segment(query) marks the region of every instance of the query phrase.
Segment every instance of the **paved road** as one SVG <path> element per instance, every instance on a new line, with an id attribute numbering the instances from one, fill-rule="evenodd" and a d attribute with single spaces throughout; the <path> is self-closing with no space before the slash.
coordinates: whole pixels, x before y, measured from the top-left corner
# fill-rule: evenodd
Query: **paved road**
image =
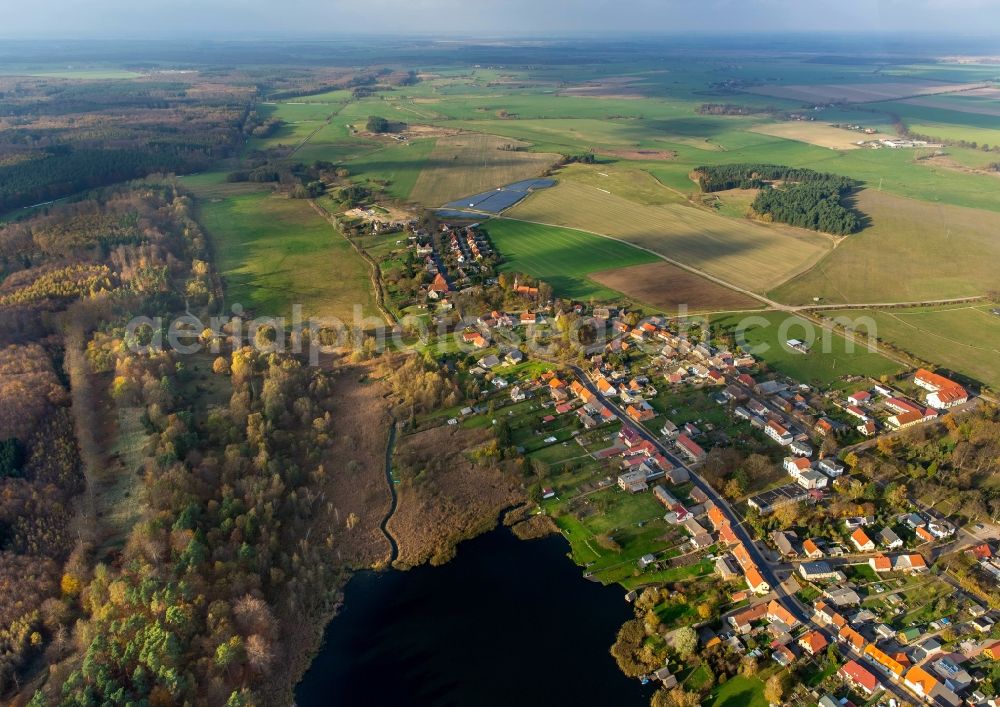
<path id="1" fill-rule="evenodd" d="M 719 507 L 730 522 L 732 529 L 756 564 L 761 574 L 770 585 L 776 600 L 804 625 L 818 629 L 829 637 L 826 627 L 812 621 L 812 611 L 794 595 L 785 590 L 783 582 L 779 580 L 776 570 L 784 570 L 790 566 L 785 563 L 772 563 L 762 553 L 740 517 L 725 499 L 684 462 L 660 442 L 658 438 L 641 424 L 633 422 L 618 405 L 603 396 L 583 370 L 579 366 L 571 365 L 571 369 L 580 383 L 584 386 L 603 404 L 613 411 L 622 423 L 629 425 L 673 463 L 687 470 L 693 483 L 700 489 Z M 859 654 L 860 662 L 878 675 L 884 688 L 904 704 L 913 702 L 915 698 L 899 685 L 892 682 Z"/>
<path id="2" fill-rule="evenodd" d="M 771 565 L 757 546 L 738 515 L 732 509 L 728 502 L 682 460 L 671 451 L 643 426 L 632 421 L 617 404 L 611 401 L 600 392 L 582 369 L 576 366 L 570 366 L 580 383 L 586 387 L 594 396 L 615 413 L 622 422 L 631 426 L 645 439 L 654 445 L 658 451 L 674 464 L 687 470 L 693 483 L 707 495 L 723 512 L 729 520 L 736 535 L 741 541 L 763 577 L 771 586 L 778 601 L 802 623 L 809 623 L 810 613 L 798 598 L 785 592 Z"/>

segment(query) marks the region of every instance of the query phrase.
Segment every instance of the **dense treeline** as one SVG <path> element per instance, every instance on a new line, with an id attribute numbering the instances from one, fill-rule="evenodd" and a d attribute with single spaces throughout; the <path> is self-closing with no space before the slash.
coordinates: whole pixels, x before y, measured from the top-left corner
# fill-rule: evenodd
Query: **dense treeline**
<path id="1" fill-rule="evenodd" d="M 0 212 L 56 199 L 69 194 L 116 182 L 125 181 L 154 172 L 167 172 L 183 169 L 187 163 L 173 155 L 161 151 L 83 149 L 48 155 L 10 165 L 0 166 Z"/>
<path id="2" fill-rule="evenodd" d="M 828 184 L 845 193 L 858 186 L 857 182 L 850 178 L 803 168 L 797 168 L 779 165 L 754 163 L 725 164 L 724 165 L 704 166 L 696 168 L 695 173 L 700 188 L 706 192 L 711 192 L 738 188 L 753 189 L 768 186 L 779 180 L 793 184 L 819 183 Z"/>
<path id="3" fill-rule="evenodd" d="M 314 198 L 321 195 L 327 191 L 327 183 L 336 181 L 344 171 L 339 169 L 331 162 L 318 160 L 308 165 L 301 163 L 288 163 L 284 161 L 273 162 L 268 159 L 249 163 L 245 168 L 229 173 L 226 178 L 228 182 L 272 183 L 277 185 L 277 190 L 286 194 L 291 198 Z"/>
<path id="4" fill-rule="evenodd" d="M 856 232 L 863 227 L 863 217 L 854 210 L 844 205 L 843 201 L 859 184 L 855 179 L 808 169 L 766 164 L 731 164 L 699 167 L 693 172 L 702 191 L 709 192 L 740 188 L 760 190 L 750 207 L 763 219 L 838 235 L 844 235 Z"/>
<path id="5" fill-rule="evenodd" d="M 256 92 L 252 86 L 221 81 L 205 82 L 193 75 L 190 79 L 174 81 L 143 79 L 124 81 L 73 81 L 54 79 L 0 78 L 0 212 L 56 199 L 85 190 L 158 173 L 197 170 L 231 153 L 249 135 L 266 135 L 278 127 L 278 121 L 257 115 L 251 108 Z"/>
<path id="6" fill-rule="evenodd" d="M 750 106 L 741 104 L 725 103 L 703 103 L 696 110 L 697 113 L 703 115 L 732 115 L 745 116 L 766 113 L 777 113 L 779 109 L 772 107 L 766 107 Z"/>
<path id="7" fill-rule="evenodd" d="M 15 307 L 45 307 L 53 317 L 69 307 L 70 317 L 52 320 L 40 342 L 0 350 L 0 561 L 0 696 L 24 685 L 28 669 L 52 669 L 32 705 L 174 704 L 275 704 L 289 701 L 290 665 L 301 665 L 303 648 L 337 600 L 345 569 L 337 539 L 349 534 L 357 518 L 338 519 L 344 528 L 331 527 L 337 497 L 330 490 L 350 486 L 353 469 L 341 467 L 331 449 L 337 437 L 332 374 L 289 355 L 266 353 L 230 338 L 232 324 L 220 334 L 191 331 L 223 348 L 211 371 L 169 351 L 140 351 L 132 345 L 151 342 L 155 333 L 146 326 L 130 333 L 126 325 L 133 315 L 170 317 L 188 309 L 206 320 L 217 308 L 217 280 L 190 200 L 170 181 L 105 191 L 94 200 L 52 206 L 46 214 L 0 228 L 0 251 L 7 273 L 0 292 L 31 303 L 0 303 L 0 313 Z M 455 383 L 418 364 L 393 372 L 399 386 L 411 391 L 414 409 L 458 399 Z M 111 270 L 105 290 L 69 295 L 76 271 Z M 134 439 L 112 455 L 98 438 L 109 430 Z M 53 364 L 64 352 L 73 403 Z M 219 393 L 219 405 L 204 406 L 206 385 Z M 277 332 L 262 330 L 254 340 L 264 346 Z M 136 506 L 135 516 L 120 516 L 118 505 Z M 128 416 L 136 428 L 123 427 Z"/>

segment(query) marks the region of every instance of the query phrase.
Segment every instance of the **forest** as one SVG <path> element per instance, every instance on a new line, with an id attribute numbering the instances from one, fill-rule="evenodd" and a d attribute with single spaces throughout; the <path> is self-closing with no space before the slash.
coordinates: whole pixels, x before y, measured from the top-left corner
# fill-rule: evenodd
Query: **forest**
<path id="1" fill-rule="evenodd" d="M 758 193 L 751 205 L 753 212 L 764 220 L 773 221 L 836 235 L 845 235 L 857 232 L 864 226 L 864 217 L 855 210 L 844 204 L 844 200 L 860 185 L 857 181 L 843 176 L 807 169 L 765 164 L 731 164 L 699 167 L 693 173 L 702 191 L 711 192 L 733 189 L 759 189 Z"/>
<path id="2" fill-rule="evenodd" d="M 195 76 L 183 81 L 161 81 L 150 78 L 132 81 L 74 81 L 50 78 L 0 77 L 0 212 L 54 200 L 86 190 L 159 173 L 195 171 L 231 154 L 246 136 L 274 129 L 273 121 L 258 116 L 251 108 L 258 89 L 252 85 L 210 83 Z"/>
<path id="3" fill-rule="evenodd" d="M 28 218 L 0 227 L 0 251 L 5 277 L 0 288 L 0 318 L 34 323 L 0 330 L 0 617 L 0 696 L 26 689 L 33 705 L 173 704 L 285 704 L 316 629 L 326 622 L 347 574 L 337 538 L 350 533 L 355 518 L 328 525 L 336 490 L 351 482 L 329 450 L 336 439 L 334 372 L 267 349 L 277 332 L 260 328 L 251 347 L 233 334 L 238 322 L 194 335 L 215 343 L 219 354 L 182 358 L 168 350 L 135 348 L 157 336 L 149 326 L 130 331 L 128 321 L 138 315 L 169 318 L 187 311 L 207 321 L 218 309 L 221 289 L 191 200 L 173 179 L 149 180 L 92 192 L 91 198 L 53 205 Z M 453 387 L 429 395 L 454 394 Z"/>
<path id="4" fill-rule="evenodd" d="M 22 685 L 43 666 L 57 664 L 72 655 L 79 640 L 80 599 L 94 559 L 108 550 L 100 549 L 101 525 L 91 498 L 81 493 L 94 482 L 92 437 L 82 433 L 100 428 L 99 398 L 88 399 L 73 349 L 101 318 L 115 320 L 133 308 L 161 309 L 167 288 L 181 288 L 194 276 L 191 264 L 205 246 L 196 234 L 182 229 L 175 210 L 183 199 L 167 184 L 133 184 L 106 190 L 87 200 L 55 206 L 34 217 L 0 227 L 0 261 L 5 278 L 0 286 L 0 474 L 0 632 L 0 695 Z M 150 390 L 159 390 L 159 381 L 153 381 Z"/>

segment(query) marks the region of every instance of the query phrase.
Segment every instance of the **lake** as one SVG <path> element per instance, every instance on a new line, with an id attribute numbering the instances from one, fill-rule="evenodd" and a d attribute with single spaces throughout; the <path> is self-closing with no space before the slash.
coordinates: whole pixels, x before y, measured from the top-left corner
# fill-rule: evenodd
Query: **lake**
<path id="1" fill-rule="evenodd" d="M 456 559 L 441 567 L 424 566 L 405 572 L 359 573 L 345 587 L 345 606 L 326 629 L 325 643 L 295 692 L 298 706 L 391 704 L 403 706 L 500 705 L 648 705 L 653 686 L 643 686 L 620 673 L 609 651 L 619 627 L 633 615 L 620 587 L 605 587 L 582 578 L 580 569 L 567 558 L 568 545 L 561 535 L 521 542 L 503 527 L 460 545 Z"/>

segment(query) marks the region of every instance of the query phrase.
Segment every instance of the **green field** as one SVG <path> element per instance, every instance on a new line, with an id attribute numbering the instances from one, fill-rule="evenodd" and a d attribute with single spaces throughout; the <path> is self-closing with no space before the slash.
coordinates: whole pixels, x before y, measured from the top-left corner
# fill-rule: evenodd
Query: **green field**
<path id="1" fill-rule="evenodd" d="M 428 206 L 440 206 L 447 202 L 528 178 L 538 177 L 559 159 L 557 155 L 522 151 L 526 144 L 494 136 L 473 133 L 439 136 L 433 150 L 428 153 L 426 161 L 410 195 L 412 199 Z M 509 146 L 517 150 L 504 150 L 503 146 Z"/>
<path id="2" fill-rule="evenodd" d="M 829 237 L 800 229 L 765 225 L 746 220 L 726 218 L 709 210 L 676 203 L 649 205 L 634 202 L 596 186 L 569 179 L 552 188 L 536 192 L 508 212 L 511 217 L 587 230 L 621 239 L 701 270 L 753 291 L 763 292 L 812 266 L 833 246 Z"/>
<path id="3" fill-rule="evenodd" d="M 847 310 L 835 312 L 825 312 L 823 316 L 871 317 L 876 324 L 878 338 L 925 361 L 931 362 L 1000 390 L 1000 366 L 996 365 L 1000 357 L 1000 317 L 991 313 L 995 305 L 948 305 L 950 306 L 875 310 Z"/>
<path id="4" fill-rule="evenodd" d="M 657 262 L 658 258 L 628 245 L 580 231 L 497 218 L 487 223 L 487 231 L 504 259 L 501 270 L 522 272 L 545 281 L 551 285 L 556 295 L 583 300 L 611 300 L 621 297 L 620 293 L 601 286 L 586 277 L 590 273 L 634 265 Z"/>
<path id="5" fill-rule="evenodd" d="M 382 147 L 366 151 L 354 158 L 345 161 L 345 166 L 350 170 L 352 178 L 362 180 L 384 180 L 388 182 L 385 188 L 390 195 L 402 200 L 407 200 L 423 170 L 427 159 L 434 149 L 435 139 L 421 139 L 407 142 L 389 144 Z"/>
<path id="6" fill-rule="evenodd" d="M 859 193 L 857 207 L 871 218 L 872 225 L 860 233 L 848 237 L 816 267 L 773 291 L 771 297 L 792 304 L 810 304 L 816 296 L 829 303 L 879 303 L 908 302 L 982 295 L 991 290 L 1000 289 L 1000 240 L 995 236 L 1000 230 L 1000 213 L 927 203 L 869 190 Z"/>
<path id="7" fill-rule="evenodd" d="M 802 382 L 822 386 L 834 386 L 846 376 L 855 375 L 874 377 L 895 374 L 901 371 L 902 367 L 877 353 L 869 352 L 860 342 L 851 352 L 849 344 L 844 338 L 797 316 L 779 312 L 764 312 L 745 315 L 729 315 L 713 318 L 712 324 L 734 334 L 738 345 L 744 342 L 753 347 L 752 352 L 774 370 Z M 803 354 L 785 347 L 782 343 L 790 339 L 808 340 L 811 331 L 816 338 L 809 354 Z"/>
<path id="8" fill-rule="evenodd" d="M 768 707 L 768 702 L 764 695 L 764 682 L 756 678 L 749 678 L 739 675 L 729 679 L 711 693 L 705 704 L 711 707 Z"/>
<path id="9" fill-rule="evenodd" d="M 304 316 L 337 317 L 347 322 L 353 321 L 355 306 L 359 305 L 366 316 L 377 316 L 367 265 L 344 238 L 303 200 L 293 200 L 257 191 L 226 196 L 208 196 L 199 200 L 199 220 L 212 240 L 219 270 L 224 279 L 228 307 L 238 303 L 258 315 L 290 317 L 292 305 L 301 304 Z"/>

